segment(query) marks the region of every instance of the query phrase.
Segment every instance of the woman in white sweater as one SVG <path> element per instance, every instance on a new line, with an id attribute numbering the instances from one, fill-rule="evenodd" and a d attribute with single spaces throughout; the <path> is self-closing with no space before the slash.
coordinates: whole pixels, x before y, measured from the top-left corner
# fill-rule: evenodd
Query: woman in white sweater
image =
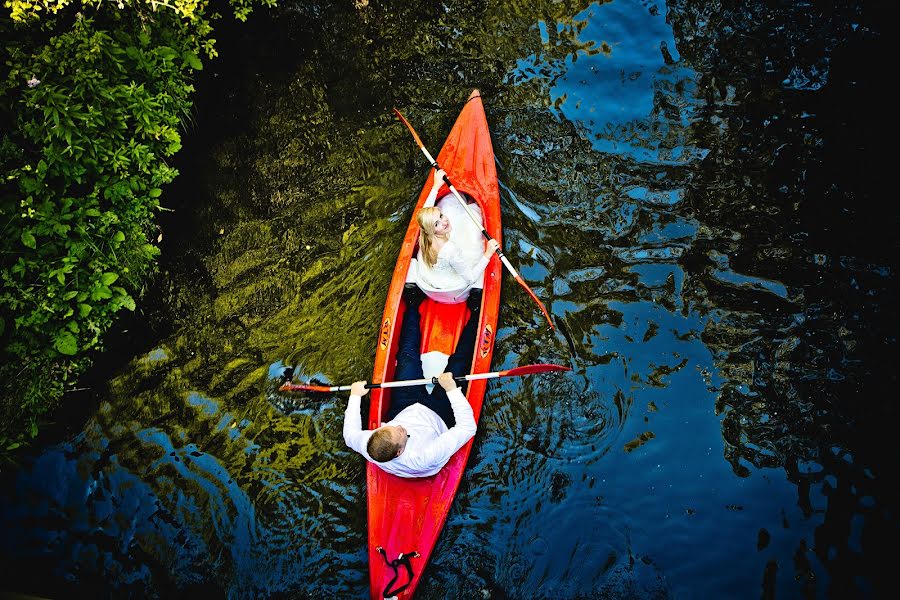
<path id="1" fill-rule="evenodd" d="M 466 300 L 472 288 L 483 288 L 483 273 L 499 244 L 492 238 L 485 246 L 481 233 L 481 227 L 473 222 L 457 199 L 451 195 L 444 196 L 436 206 L 437 195 L 442 185 L 445 172 L 439 169 L 435 174 L 433 187 L 425 203 L 416 216 L 420 231 L 419 250 L 416 259 L 411 266 L 407 281 L 414 283 L 428 296 L 439 302 L 454 303 Z M 480 217 L 481 213 L 477 204 L 471 204 L 469 210 Z"/>

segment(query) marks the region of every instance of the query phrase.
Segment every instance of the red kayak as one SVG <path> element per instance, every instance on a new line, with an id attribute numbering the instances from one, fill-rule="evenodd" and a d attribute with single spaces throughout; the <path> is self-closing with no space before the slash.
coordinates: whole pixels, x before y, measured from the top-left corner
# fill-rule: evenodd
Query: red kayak
<path id="1" fill-rule="evenodd" d="M 409 585 L 397 596 L 402 599 L 412 598 L 446 519 L 463 474 L 472 444 L 470 439 L 435 476 L 415 479 L 405 479 L 386 473 L 372 463 L 367 464 L 368 545 L 371 599 L 382 599 L 389 583 L 394 590 L 411 578 Z M 475 89 L 468 99 L 437 157 L 437 161 L 457 190 L 480 204 L 485 230 L 502 244 L 499 188 L 489 128 L 479 92 Z M 411 259 L 417 252 L 418 228 L 414 214 L 425 203 L 435 174 L 432 170 L 420 195 L 399 254 L 388 294 L 377 346 L 373 383 L 393 381 L 400 326 L 406 306 L 401 297 Z M 469 313 L 465 303 L 442 304 L 426 298 L 421 305 L 422 352 L 438 350 L 448 355 L 452 353 Z M 493 258 L 485 271 L 480 323 L 470 373 L 489 373 L 494 346 L 500 297 L 502 264 Z M 391 401 L 391 389 L 373 389 L 370 395 L 369 430 L 379 427 Z M 487 381 L 476 380 L 469 383 L 466 395 L 478 423 Z M 445 186 L 439 197 L 447 191 Z"/>

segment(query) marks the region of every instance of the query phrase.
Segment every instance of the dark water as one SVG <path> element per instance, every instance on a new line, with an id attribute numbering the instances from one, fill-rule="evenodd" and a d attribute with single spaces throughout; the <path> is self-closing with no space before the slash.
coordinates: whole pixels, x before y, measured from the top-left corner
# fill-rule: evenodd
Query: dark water
<path id="1" fill-rule="evenodd" d="M 287 397 L 274 392 L 280 367 L 295 364 L 301 377 L 342 383 L 368 376 L 390 271 L 426 167 L 390 107 L 400 107 L 435 154 L 471 89 L 483 91 L 501 178 L 506 253 L 550 310 L 558 329 L 548 333 L 537 306 L 507 278 L 493 365 L 499 369 L 543 361 L 573 366 L 566 376 L 491 382 L 468 471 L 419 591 L 421 598 L 872 598 L 886 596 L 898 537 L 896 381 L 898 215 L 889 154 L 891 54 L 881 32 L 887 16 L 870 3 L 750 2 L 372 2 L 290 3 L 218 34 L 221 57 L 204 71 L 192 127 L 179 162 L 181 179 L 166 193 L 162 268 L 134 322 L 125 323 L 94 374 L 88 414 L 3 474 L 0 523 L 6 589 L 57 597 L 367 597 L 364 464 L 340 439 L 344 398 Z"/>

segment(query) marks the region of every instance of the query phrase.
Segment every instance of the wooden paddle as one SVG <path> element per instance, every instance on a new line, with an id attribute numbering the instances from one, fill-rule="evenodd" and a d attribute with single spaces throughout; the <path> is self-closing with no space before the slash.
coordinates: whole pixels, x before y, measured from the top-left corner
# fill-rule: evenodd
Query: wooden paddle
<path id="1" fill-rule="evenodd" d="M 469 374 L 453 378 L 456 382 L 461 383 L 467 381 L 504 377 L 529 375 L 538 373 L 560 371 L 571 371 L 570 367 L 553 364 L 534 364 L 501 371 L 477 374 Z M 297 391 L 330 392 L 347 391 L 351 390 L 351 385 L 335 386 L 324 386 L 301 384 L 295 384 L 287 382 L 280 387 L 278 391 Z M 366 389 L 404 387 L 431 384 L 438 384 L 438 377 L 379 383 L 366 383 Z"/>
<path id="2" fill-rule="evenodd" d="M 540 309 L 546 318 L 551 330 L 555 329 L 552 321 L 544 305 L 525 282 L 515 268 L 513 267 L 500 248 L 498 246 L 496 253 L 503 264 L 516 280 L 527 292 L 538 305 Z M 468 204 L 451 182 L 446 173 L 443 179 L 451 191 L 464 208 L 467 214 L 480 229 L 485 239 L 489 240 L 493 239 L 478 220 L 468 207 Z M 440 169 L 440 166 L 425 147 L 413 127 L 395 107 L 393 111 L 406 126 L 413 136 L 416 143 L 431 165 L 436 171 Z"/>

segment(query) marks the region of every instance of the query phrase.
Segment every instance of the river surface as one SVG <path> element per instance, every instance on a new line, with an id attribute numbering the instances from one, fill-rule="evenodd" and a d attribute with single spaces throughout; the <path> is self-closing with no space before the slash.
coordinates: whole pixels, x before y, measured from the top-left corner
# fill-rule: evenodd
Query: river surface
<path id="1" fill-rule="evenodd" d="M 505 252 L 551 313 L 557 330 L 549 331 L 536 304 L 506 274 L 493 368 L 554 361 L 574 368 L 564 375 L 495 380 L 489 386 L 468 470 L 419 589 L 419 598 L 873 598 L 886 596 L 898 537 L 896 397 L 898 211 L 891 148 L 893 59 L 881 30 L 889 18 L 875 3 L 644 1 L 288 1 L 241 24 L 219 26 L 219 58 L 206 65 L 177 166 L 182 174 L 163 197 L 161 268 L 134 318 L 123 322 L 73 403 L 82 407 L 2 474 L 0 524 L 4 589 L 51 597 L 366 598 L 367 580 L 364 460 L 344 447 L 341 432 L 345 396 L 289 396 L 276 391 L 282 367 L 296 366 L 297 379 L 345 383 L 371 376 L 378 325 L 394 260 L 428 166 L 390 108 L 402 110 L 435 155 L 472 88 L 480 88 L 493 136 L 501 187 Z"/>

